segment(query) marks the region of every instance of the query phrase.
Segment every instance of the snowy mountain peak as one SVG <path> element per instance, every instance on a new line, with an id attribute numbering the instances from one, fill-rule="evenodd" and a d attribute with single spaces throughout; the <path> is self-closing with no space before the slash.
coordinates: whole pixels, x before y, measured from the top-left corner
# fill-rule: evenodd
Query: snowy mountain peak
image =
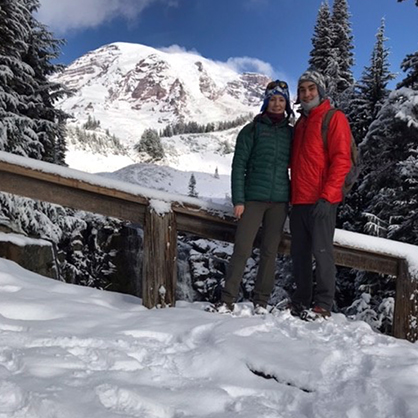
<path id="1" fill-rule="evenodd" d="M 194 121 L 200 124 L 212 122 L 232 120 L 243 114 L 258 113 L 265 86 L 269 80 L 266 76 L 258 74 L 240 74 L 226 64 L 212 61 L 192 52 L 186 52 L 178 47 L 160 50 L 138 44 L 120 43 L 112 43 L 86 54 L 75 61 L 56 79 L 75 91 L 75 95 L 58 104 L 81 124 L 90 116 L 100 121 L 102 127 L 109 130 L 128 143 L 136 142 L 146 128 L 161 129 L 168 124 L 183 121 Z"/>

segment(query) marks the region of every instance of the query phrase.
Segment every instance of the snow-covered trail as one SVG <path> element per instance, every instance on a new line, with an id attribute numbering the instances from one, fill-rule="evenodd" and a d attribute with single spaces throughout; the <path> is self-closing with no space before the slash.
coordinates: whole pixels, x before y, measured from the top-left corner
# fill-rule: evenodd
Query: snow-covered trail
<path id="1" fill-rule="evenodd" d="M 135 297 L 66 284 L 47 279 L 22 269 L 14 263 L 0 259 L 0 418 L 114 418 L 121 417 L 166 418 L 200 417 L 209 418 L 371 418 L 416 418 L 418 414 L 418 345 L 374 333 L 366 323 L 350 322 L 342 315 L 336 314 L 329 321 L 308 323 L 292 317 L 285 312 L 259 317 L 249 315 L 249 305 L 241 303 L 236 317 L 203 312 L 204 303 L 179 302 L 177 308 L 146 310 Z"/>

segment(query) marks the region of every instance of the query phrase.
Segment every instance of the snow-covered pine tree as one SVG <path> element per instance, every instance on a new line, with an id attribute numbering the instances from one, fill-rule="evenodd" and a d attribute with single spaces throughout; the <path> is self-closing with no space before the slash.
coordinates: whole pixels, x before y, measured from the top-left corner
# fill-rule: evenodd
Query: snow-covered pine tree
<path id="1" fill-rule="evenodd" d="M 405 79 L 398 83 L 397 88 L 406 87 L 416 90 L 418 90 L 418 51 L 412 54 L 408 54 L 403 61 L 401 65 L 402 70 L 407 73 Z"/>
<path id="2" fill-rule="evenodd" d="M 353 37 L 351 34 L 351 25 L 349 19 L 351 15 L 348 10 L 348 5 L 347 0 L 334 0 L 332 11 L 331 25 L 332 29 L 332 48 L 336 50 L 336 61 L 338 69 L 338 76 L 337 93 L 340 94 L 346 90 L 353 84 L 354 80 L 351 68 L 354 64 L 353 51 Z"/>
<path id="3" fill-rule="evenodd" d="M 333 4 L 332 13 L 330 15 L 330 9 L 327 1 L 321 4 L 319 9 L 312 39 L 312 48 L 309 61 L 310 66 L 321 72 L 325 76 L 327 84 L 327 92 L 334 105 L 344 109 L 347 103 L 347 93 L 352 86 L 354 81 L 351 69 L 354 63 L 353 55 L 352 51 L 354 47 L 352 43 L 353 38 L 351 34 L 350 15 L 348 11 L 348 5 L 346 0 L 335 0 Z"/>
<path id="4" fill-rule="evenodd" d="M 41 105 L 35 109 L 30 109 L 29 116 L 34 120 L 36 125 L 35 130 L 42 145 L 41 160 L 65 166 L 66 140 L 65 142 L 66 132 L 65 125 L 69 115 L 55 107 L 55 103 L 63 97 L 72 93 L 60 83 L 54 82 L 49 77 L 63 70 L 64 66 L 50 62 L 57 59 L 61 53 L 60 49 L 64 42 L 63 40 L 55 39 L 53 35 L 47 28 L 47 27 L 34 18 L 40 6 L 40 0 L 22 0 L 31 14 L 30 21 L 31 30 L 27 41 L 28 45 L 28 49 L 22 57 L 24 62 L 30 65 L 34 72 L 34 94 L 41 99 Z"/>
<path id="5" fill-rule="evenodd" d="M 406 160 L 399 163 L 399 168 L 401 180 L 403 187 L 398 191 L 394 205 L 394 210 L 390 219 L 391 223 L 388 233 L 389 238 L 418 245 L 418 156 L 418 146 L 411 150 L 411 154 Z M 417 136 L 417 144 L 418 142 L 418 134 Z"/>
<path id="6" fill-rule="evenodd" d="M 403 87 L 392 92 L 380 111 L 376 120 L 371 124 L 369 132 L 361 145 L 365 170 L 365 176 L 359 187 L 359 191 L 362 195 L 364 204 L 364 211 L 374 215 L 380 220 L 387 223 L 388 227 L 387 236 L 413 244 L 418 244 L 418 237 L 412 233 L 407 235 L 396 233 L 408 223 L 412 228 L 411 219 L 416 219 L 417 203 L 415 198 L 416 184 L 416 170 L 412 169 L 418 147 L 418 89 Z"/>
<path id="7" fill-rule="evenodd" d="M 389 94 L 389 90 L 387 87 L 389 81 L 395 79 L 395 74 L 391 73 L 389 69 L 390 64 L 388 60 L 389 50 L 385 45 L 387 39 L 385 36 L 385 20 L 383 19 L 376 35 L 376 41 L 372 52 L 369 66 L 365 67 L 360 80 L 356 83 L 354 97 L 350 105 L 351 110 L 347 115 L 349 119 L 352 131 L 354 136 L 358 142 L 362 141 L 366 135 L 370 125 L 377 115 L 384 102 L 387 98 Z"/>
<path id="8" fill-rule="evenodd" d="M 18 197 L 5 193 L 0 193 L 0 217 L 7 219 L 6 225 L 14 232 L 51 241 L 56 252 L 56 261 L 59 267 L 57 272 L 59 280 L 82 285 L 100 288 L 110 288 L 116 280 L 114 262 L 117 257 L 117 249 L 111 241 L 123 226 L 123 222 L 113 218 L 106 218 L 102 216 L 73 210 L 43 202 Z"/>
<path id="9" fill-rule="evenodd" d="M 2 0 L 0 11 L 0 149 L 22 155 L 40 158 L 41 147 L 35 132 L 35 123 L 22 112 L 29 106 L 38 106 L 40 101 L 32 102 L 33 84 L 34 70 L 22 60 L 22 55 L 26 53 L 28 49 L 27 40 L 31 31 L 30 24 L 30 14 L 22 1 L 14 0 Z M 29 101 L 27 95 L 31 95 Z"/>
<path id="10" fill-rule="evenodd" d="M 418 160 L 417 156 L 418 150 L 418 51 L 413 54 L 409 54 L 404 60 L 401 65 L 402 70 L 406 73 L 406 77 L 398 84 L 396 94 L 399 103 L 397 117 L 403 122 L 403 131 L 406 138 L 404 140 L 406 148 L 402 160 L 397 163 L 397 172 L 400 178 L 401 187 L 396 190 L 395 199 L 393 203 L 392 212 L 389 222 L 388 238 L 394 239 L 418 245 L 418 200 L 417 196 L 418 186 Z"/>
<path id="11" fill-rule="evenodd" d="M 211 122 L 207 124 L 206 123 L 205 132 L 214 132 L 215 130 L 215 124 L 213 122 Z"/>
<path id="12" fill-rule="evenodd" d="M 95 119 L 95 118 L 90 115 L 88 115 L 88 117 L 87 121 L 83 124 L 83 128 L 87 130 L 94 130 L 100 127 L 100 121 Z"/>
<path id="13" fill-rule="evenodd" d="M 68 115 L 58 109 L 53 108 L 55 101 L 64 95 L 68 93 L 61 84 L 49 81 L 49 77 L 62 68 L 50 62 L 59 56 L 62 41 L 55 40 L 50 32 L 40 23 L 34 17 L 39 7 L 39 0 L 3 0 L 0 12 L 0 86 L 0 149 L 22 155 L 55 163 L 64 164 L 65 154 L 65 122 Z"/>
<path id="14" fill-rule="evenodd" d="M 357 129 L 354 122 L 355 135 L 366 135 L 360 146 L 363 162 L 362 172 L 357 188 L 353 189 L 353 193 L 348 199 L 349 203 L 356 197 L 358 209 L 353 215 L 353 219 L 361 212 L 364 217 L 355 219 L 358 224 L 351 223 L 352 228 L 358 231 L 417 244 L 417 218 L 416 185 L 418 180 L 416 166 L 416 153 L 418 141 L 418 129 L 417 88 L 413 89 L 415 77 L 405 82 L 405 87 L 394 91 L 387 96 L 387 82 L 393 77 L 389 72 L 387 62 L 387 50 L 384 46 L 384 27 L 382 22 L 372 56 L 371 66 L 365 69 L 362 79 L 363 90 L 357 89 L 357 93 L 362 93 L 363 104 L 352 105 L 353 111 L 358 111 L 358 116 L 363 118 Z M 386 331 L 392 320 L 392 311 L 382 311 L 380 307 L 393 305 L 394 283 L 389 277 L 371 273 L 357 272 L 354 279 L 343 281 L 343 275 L 339 274 L 339 286 L 354 281 L 354 303 L 345 312 L 361 319 L 365 319 L 374 328 Z M 378 115 L 373 121 L 373 112 Z"/>
<path id="15" fill-rule="evenodd" d="M 188 190 L 189 188 L 188 196 L 193 197 L 198 197 L 198 194 L 196 190 L 196 180 L 194 174 L 192 173 L 189 181 Z"/>
<path id="16" fill-rule="evenodd" d="M 338 89 L 340 77 L 339 72 L 338 59 L 337 61 L 338 51 L 335 47 L 330 48 L 328 64 L 324 73 L 326 75 L 327 93 L 328 96 L 331 100 L 333 105 L 342 109 L 341 100 L 341 95 Z"/>
<path id="17" fill-rule="evenodd" d="M 139 142 L 134 145 L 134 149 L 138 152 L 144 152 L 148 154 L 153 160 L 159 160 L 163 159 L 165 155 L 164 150 L 162 146 L 160 138 L 157 131 L 153 129 L 146 129 L 143 133 Z"/>
<path id="18" fill-rule="evenodd" d="M 310 53 L 309 65 L 324 74 L 325 74 L 330 62 L 332 58 L 331 54 L 332 44 L 332 37 L 331 16 L 328 1 L 324 1 L 321 5 L 319 9 L 312 39 L 312 49 Z"/>
<path id="19" fill-rule="evenodd" d="M 387 86 L 389 81 L 394 79 L 395 75 L 390 72 L 388 59 L 389 51 L 385 46 L 386 39 L 384 35 L 385 27 L 385 22 L 383 18 L 381 24 L 376 35 L 376 41 L 371 55 L 370 66 L 365 67 L 361 78 L 355 86 L 351 99 L 347 108 L 347 114 L 353 135 L 358 145 L 364 139 L 373 120 L 375 120 L 378 113 L 389 94 Z M 350 230 L 361 232 L 357 221 L 361 216 L 363 210 L 362 203 L 362 196 L 358 192 L 358 187 L 364 175 L 362 172 L 359 179 L 347 197 L 344 206 L 341 207 L 338 218 L 338 225 Z"/>
<path id="20" fill-rule="evenodd" d="M 358 187 L 358 194 L 360 195 L 363 218 L 358 220 L 357 230 L 366 233 L 399 240 L 413 244 L 418 244 L 417 233 L 417 202 L 415 198 L 417 178 L 417 171 L 414 167 L 418 140 L 418 114 L 417 101 L 418 91 L 404 87 L 392 92 L 381 108 L 375 121 L 373 121 L 365 138 L 360 145 L 363 161 L 363 177 Z M 346 313 L 355 314 L 357 318 L 362 318 L 362 314 L 356 307 L 358 302 L 363 299 L 365 290 L 370 296 L 367 309 L 372 316 L 367 321 L 373 326 L 373 321 L 378 317 L 382 319 L 380 329 L 387 326 L 392 320 L 390 313 L 379 313 L 378 310 L 383 302 L 388 303 L 392 300 L 394 295 L 393 282 L 388 277 L 371 273 L 357 272 L 354 279 L 350 280 L 355 282 L 354 296 L 355 301 Z M 343 284 L 347 282 L 339 274 L 339 281 Z"/>

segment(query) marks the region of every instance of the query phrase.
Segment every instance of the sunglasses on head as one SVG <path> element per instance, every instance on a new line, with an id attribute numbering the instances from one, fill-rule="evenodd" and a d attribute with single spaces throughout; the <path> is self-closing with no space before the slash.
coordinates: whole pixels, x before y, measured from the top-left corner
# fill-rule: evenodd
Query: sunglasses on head
<path id="1" fill-rule="evenodd" d="M 279 87 L 282 89 L 288 89 L 288 84 L 284 81 L 278 80 L 270 82 L 267 86 L 267 90 L 271 90 L 277 87 Z"/>

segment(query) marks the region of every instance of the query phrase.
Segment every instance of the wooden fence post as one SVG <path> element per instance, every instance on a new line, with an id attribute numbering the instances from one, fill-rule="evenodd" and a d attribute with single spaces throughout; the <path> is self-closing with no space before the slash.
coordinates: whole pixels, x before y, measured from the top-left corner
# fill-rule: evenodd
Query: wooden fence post
<path id="1" fill-rule="evenodd" d="M 149 308 L 158 307 L 175 306 L 175 296 L 177 277 L 177 231 L 175 215 L 172 211 L 159 216 L 152 208 L 152 207 L 148 206 L 145 215 L 143 250 L 143 283 L 142 287 L 143 305 Z"/>
<path id="2" fill-rule="evenodd" d="M 411 278 L 408 269 L 408 265 L 405 259 L 398 262 L 399 264 L 396 285 L 395 306 L 393 324 L 393 336 L 399 338 L 406 339 L 412 342 L 417 341 L 418 337 L 418 284 L 416 280 Z"/>

